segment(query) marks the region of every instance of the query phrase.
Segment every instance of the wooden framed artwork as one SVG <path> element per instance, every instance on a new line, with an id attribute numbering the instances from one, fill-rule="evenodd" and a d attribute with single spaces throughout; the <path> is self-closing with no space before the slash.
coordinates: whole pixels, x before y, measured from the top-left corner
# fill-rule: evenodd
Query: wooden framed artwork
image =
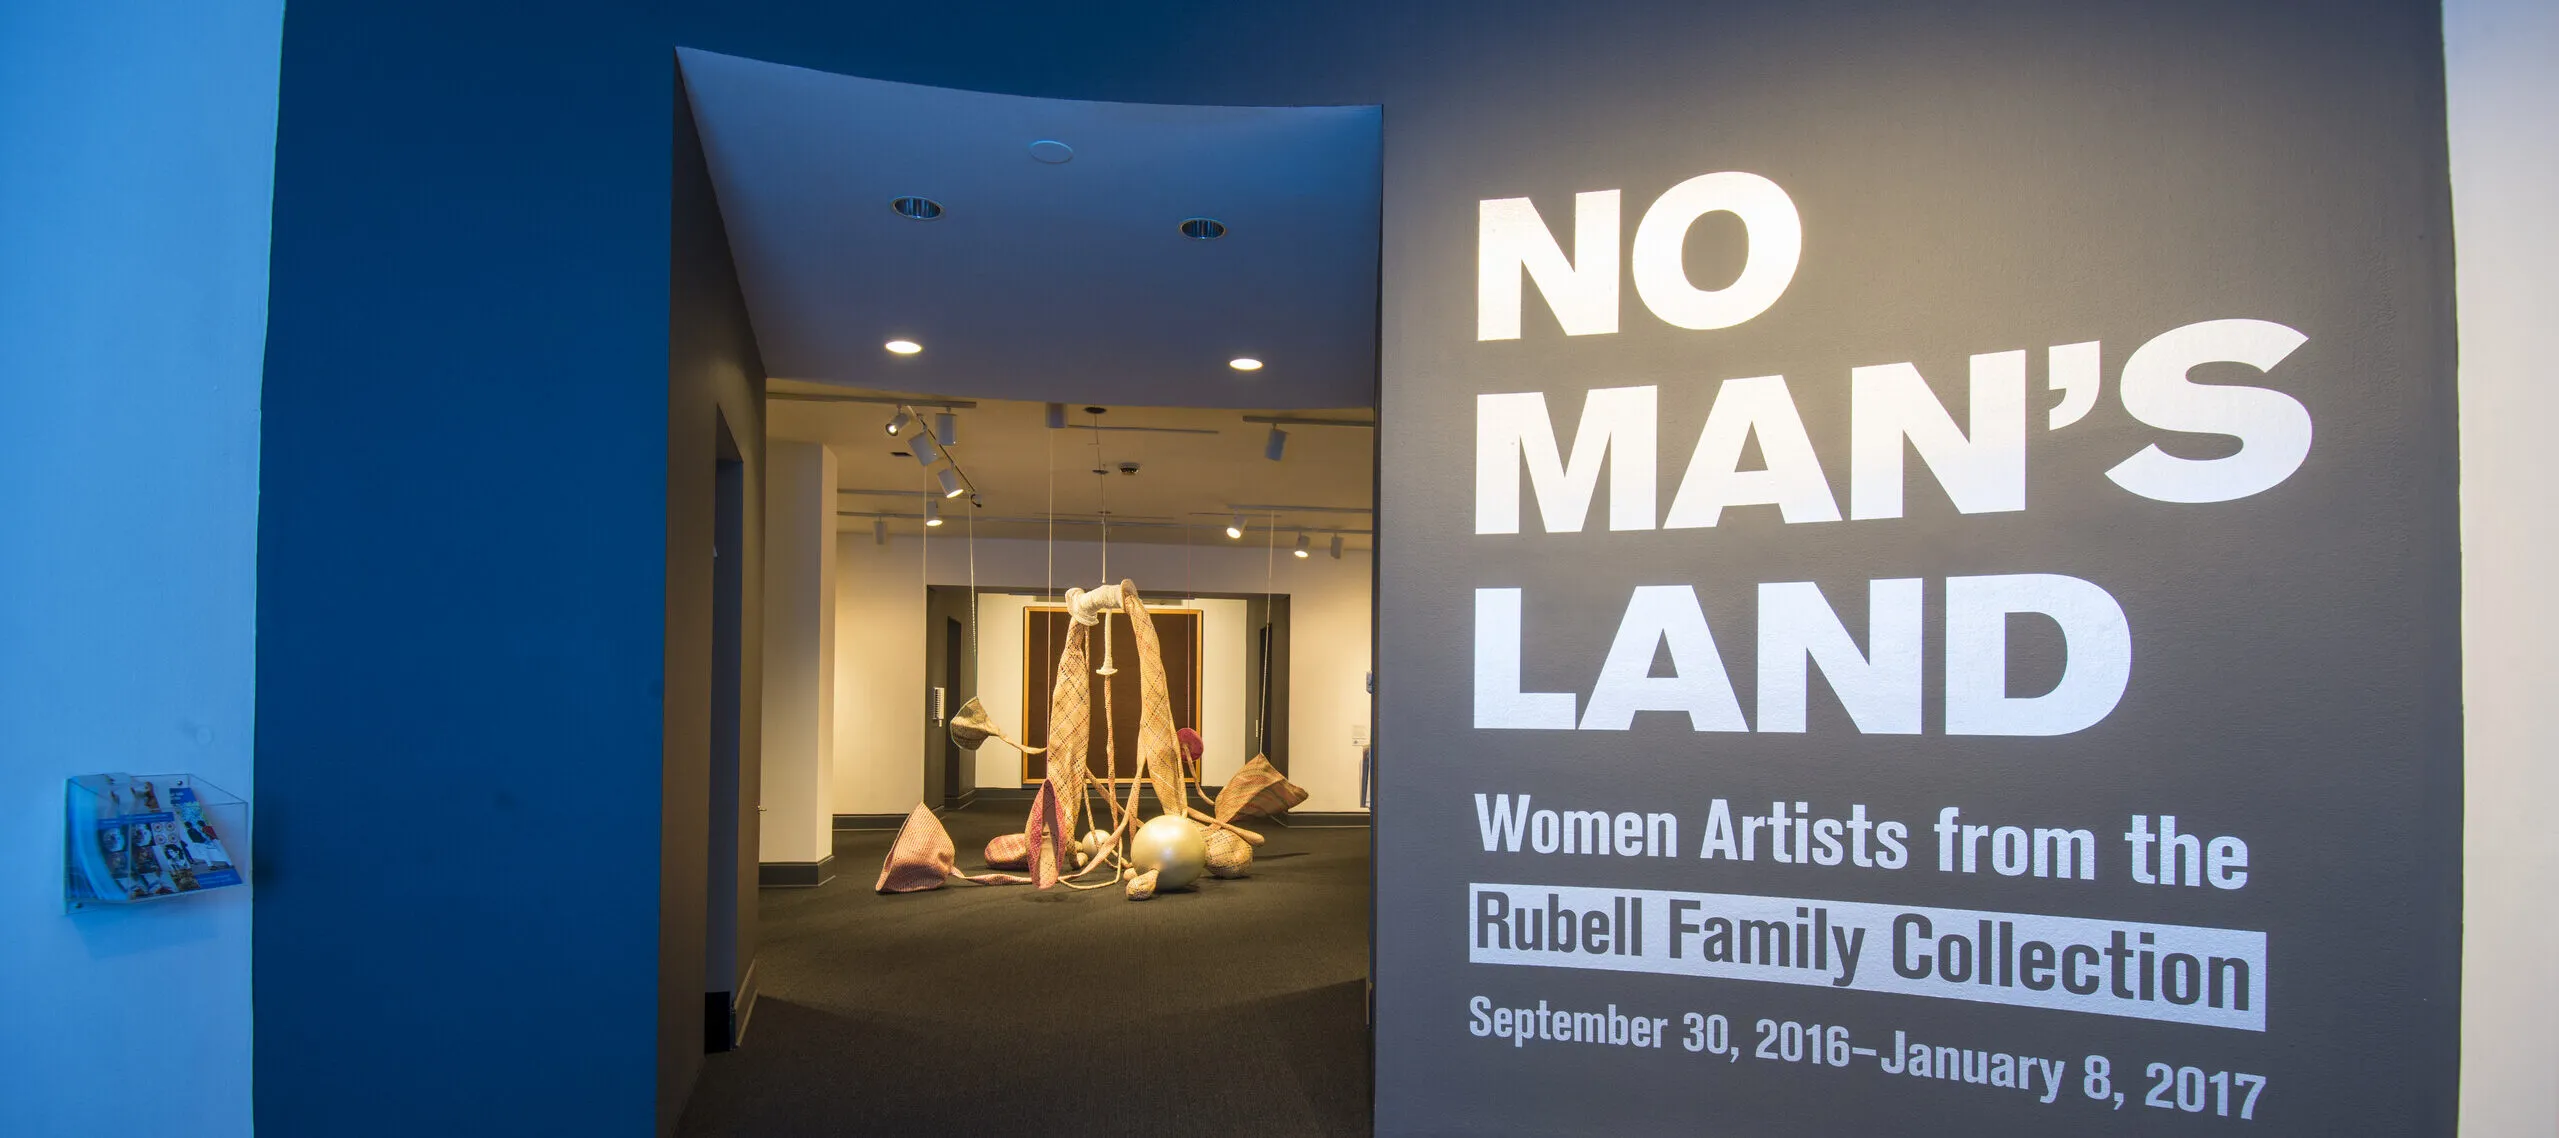
<path id="1" fill-rule="evenodd" d="M 1092 677 L 1092 721 L 1098 728 L 1086 762 L 1093 777 L 1125 780 L 1141 776 L 1137 750 L 1140 697 L 1136 647 L 1129 620 L 1115 616 L 1104 623 L 1110 629 L 1112 654 L 1120 668 L 1115 675 Z M 1070 618 L 1064 606 L 1026 606 L 1023 642 L 1025 742 L 1032 746 L 1046 746 L 1052 692 Z M 1167 689 L 1176 725 L 1199 730 L 1201 709 L 1203 612 L 1194 608 L 1154 608 L 1147 608 L 1158 636 L 1166 671 Z M 1039 783 L 1047 775 L 1044 754 L 1023 755 L 1022 779 L 1025 784 Z M 1115 746 L 1106 751 L 1099 728 L 1104 722 L 1104 691 L 1107 683 L 1112 713 L 1108 719 Z M 1099 635 L 1091 646 L 1093 664 L 1098 667 L 1103 657 Z M 1116 771 L 1105 766 L 1109 755 L 1116 755 Z"/>

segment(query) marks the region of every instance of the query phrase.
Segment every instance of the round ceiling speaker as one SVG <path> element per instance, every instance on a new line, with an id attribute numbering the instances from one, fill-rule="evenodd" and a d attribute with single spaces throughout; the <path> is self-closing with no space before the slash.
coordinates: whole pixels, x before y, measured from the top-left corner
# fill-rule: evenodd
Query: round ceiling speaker
<path id="1" fill-rule="evenodd" d="M 1204 217 L 1194 217 L 1182 220 L 1179 224 L 1179 229 L 1183 236 L 1193 239 L 1205 241 L 1219 239 L 1226 235 L 1228 226 L 1217 220 Z"/>
<path id="2" fill-rule="evenodd" d="M 903 196 L 892 199 L 891 208 L 899 215 L 913 220 L 926 221 L 937 219 L 944 213 L 944 207 L 936 200 L 919 196 Z"/>

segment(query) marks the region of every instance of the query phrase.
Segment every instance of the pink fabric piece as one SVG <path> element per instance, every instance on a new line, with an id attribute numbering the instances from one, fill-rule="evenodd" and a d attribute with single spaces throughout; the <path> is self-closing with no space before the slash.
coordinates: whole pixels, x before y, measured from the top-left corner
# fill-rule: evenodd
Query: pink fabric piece
<path id="1" fill-rule="evenodd" d="M 874 890 L 884 894 L 928 891 L 941 888 L 956 871 L 956 847 L 939 818 L 921 803 L 908 814 L 885 860 Z M 989 885 L 1030 883 L 1031 879 L 1009 874 L 959 875 L 965 880 Z"/>
<path id="2" fill-rule="evenodd" d="M 1024 832 L 1027 839 L 1031 881 L 1040 889 L 1045 890 L 1057 884 L 1064 874 L 1073 870 L 1073 837 L 1067 833 L 1054 783 L 1044 781 L 1035 796 Z"/>

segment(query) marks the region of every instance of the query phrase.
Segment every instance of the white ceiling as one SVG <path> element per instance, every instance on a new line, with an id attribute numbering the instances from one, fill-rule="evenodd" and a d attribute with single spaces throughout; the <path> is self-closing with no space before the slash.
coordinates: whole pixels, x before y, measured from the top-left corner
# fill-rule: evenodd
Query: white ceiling
<path id="1" fill-rule="evenodd" d="M 1270 425 L 1244 422 L 1245 412 L 1226 409 L 1111 407 L 1098 417 L 1072 405 L 1065 430 L 1047 428 L 1044 403 L 988 400 L 954 412 L 959 439 L 951 451 L 980 493 L 977 536 L 1039 538 L 1049 534 L 1047 516 L 1055 510 L 1058 540 L 1096 540 L 1104 510 L 1113 520 L 1111 541 L 1227 543 L 1223 529 L 1238 506 L 1291 506 L 1299 509 L 1254 512 L 1246 541 L 1262 545 L 1275 529 L 1283 549 L 1302 531 L 1320 556 L 1334 530 L 1344 531 L 1346 549 L 1369 549 L 1374 465 L 1373 429 L 1289 424 L 1281 461 L 1264 457 Z M 774 439 L 823 443 L 837 451 L 841 489 L 885 492 L 839 494 L 845 532 L 867 530 L 868 514 L 890 514 L 893 534 L 914 534 L 926 494 L 940 500 L 925 469 L 905 454 L 907 443 L 884 433 L 894 407 L 875 403 L 808 401 L 776 397 L 768 405 L 768 436 Z M 937 533 L 955 536 L 969 520 L 960 500 L 939 501 L 949 522 Z M 1292 417 L 1370 420 L 1367 408 L 1342 411 L 1289 410 Z M 776 384 L 775 393 L 829 391 L 814 384 Z M 1190 433 L 1090 429 L 1096 422 L 1107 427 L 1180 428 Z M 1122 462 L 1138 463 L 1137 474 L 1119 473 Z"/>
<path id="2" fill-rule="evenodd" d="M 1046 100 L 887 83 L 684 49 L 680 60 L 767 372 L 780 379 L 984 399 L 1231 408 L 1367 407 L 1375 395 L 1381 120 L 1375 107 L 1195 107 Z M 888 203 L 902 194 L 935 198 L 947 212 L 929 223 L 901 218 Z M 1192 241 L 1177 226 L 1191 216 L 1213 217 L 1230 227 L 1222 240 Z M 1075 156 L 1061 165 L 1033 159 L 1031 142 L 1065 141 Z M 895 357 L 881 348 L 892 337 L 921 342 L 921 354 Z M 1237 355 L 1266 361 L 1259 373 L 1230 370 Z"/>

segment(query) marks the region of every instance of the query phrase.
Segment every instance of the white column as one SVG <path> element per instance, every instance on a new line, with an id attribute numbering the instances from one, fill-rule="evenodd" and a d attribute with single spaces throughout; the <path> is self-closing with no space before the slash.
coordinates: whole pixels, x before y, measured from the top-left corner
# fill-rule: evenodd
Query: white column
<path id="1" fill-rule="evenodd" d="M 837 457 L 818 443 L 767 441 L 765 507 L 762 807 L 759 861 L 809 863 L 823 861 L 832 851 L 836 575 L 835 504 Z"/>
<path id="2" fill-rule="evenodd" d="M 2559 519 L 2549 493 L 2559 482 L 2559 451 L 2551 446 L 2552 423 L 2559 422 L 2559 371 L 2548 345 L 2559 302 L 2559 227 L 2550 208 L 2559 198 L 2559 83 L 2550 65 L 2559 55 L 2559 7 L 2546 0 L 2449 0 L 2444 15 L 2458 317 L 2466 804 L 2460 1129 L 2464 1136 L 2549 1135 L 2559 1131 L 2559 1096 L 2551 1088 L 2559 1062 L 2559 923 L 2551 899 L 2559 893 L 2559 850 L 2549 835 L 2550 804 L 2559 798 L 2559 721 L 2549 714 L 2551 689 L 2559 671 L 2559 609 L 2550 569 L 2559 552 Z"/>

